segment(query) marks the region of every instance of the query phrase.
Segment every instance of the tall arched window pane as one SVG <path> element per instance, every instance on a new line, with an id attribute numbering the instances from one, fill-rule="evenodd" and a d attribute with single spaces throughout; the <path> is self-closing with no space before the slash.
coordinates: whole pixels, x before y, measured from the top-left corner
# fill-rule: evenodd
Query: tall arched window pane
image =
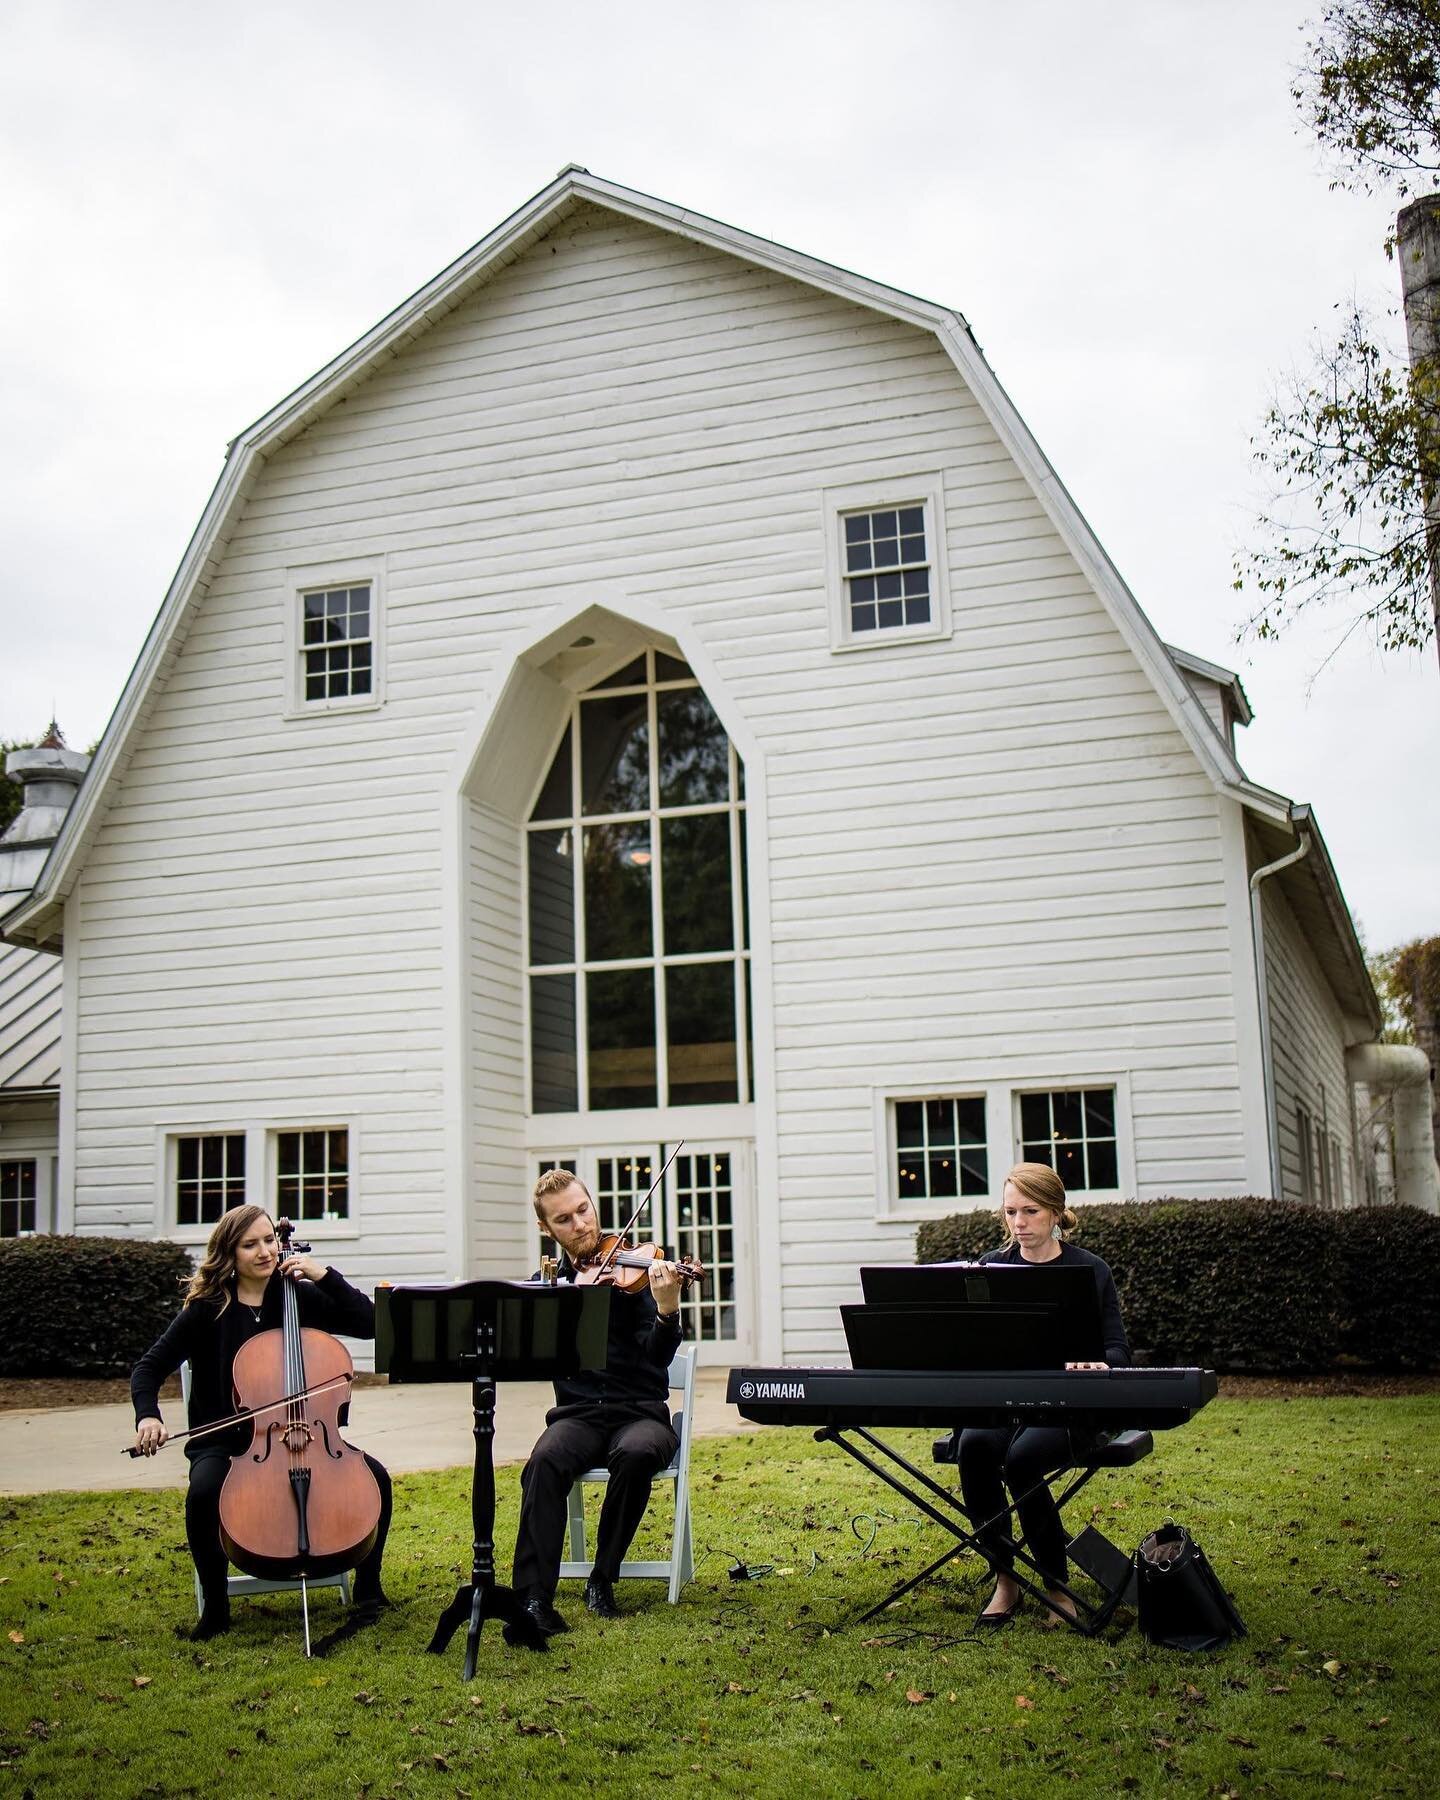
<path id="1" fill-rule="evenodd" d="M 686 664 L 649 650 L 577 697 L 527 827 L 528 934 L 531 1007 L 531 1088 L 536 1113 L 736 1102 L 750 1097 L 748 954 L 745 884 L 743 768 L 714 710 Z"/>

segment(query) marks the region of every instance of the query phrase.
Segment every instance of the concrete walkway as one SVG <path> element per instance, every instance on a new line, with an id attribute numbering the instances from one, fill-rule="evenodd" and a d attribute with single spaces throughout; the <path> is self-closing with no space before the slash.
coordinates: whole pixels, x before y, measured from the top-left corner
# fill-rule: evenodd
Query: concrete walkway
<path id="1" fill-rule="evenodd" d="M 0 1412 L 0 1494 L 184 1487 L 188 1474 L 182 1445 L 168 1447 L 150 1459 L 129 1459 L 122 1451 L 134 1441 L 133 1412 L 127 1403 L 27 1412 Z M 458 1384 L 360 1386 L 355 1393 L 347 1437 L 397 1473 L 472 1465 L 474 1446 L 470 1387 Z M 523 1462 L 544 1426 L 544 1415 L 554 1398 L 549 1383 L 508 1384 L 499 1391 L 494 1456 L 497 1464 Z M 697 1371 L 694 1431 L 701 1436 L 737 1435 L 753 1429 L 725 1401 L 726 1369 L 707 1368 Z M 175 1425 L 183 1415 L 179 1400 L 164 1403 L 168 1423 Z"/>

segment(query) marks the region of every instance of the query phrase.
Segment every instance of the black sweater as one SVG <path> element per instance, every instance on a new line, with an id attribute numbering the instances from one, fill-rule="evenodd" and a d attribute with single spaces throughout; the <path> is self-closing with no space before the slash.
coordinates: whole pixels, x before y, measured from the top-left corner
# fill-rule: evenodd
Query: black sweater
<path id="1" fill-rule="evenodd" d="M 1101 1258 L 1069 1242 L 1062 1242 L 1059 1260 L 1063 1265 L 1089 1267 L 1093 1271 L 1102 1314 L 1102 1338 L 1106 1362 L 1112 1366 L 1128 1366 L 1132 1360 L 1120 1308 L 1116 1286 L 1111 1270 Z M 1025 1265 L 1018 1243 L 1013 1242 L 1004 1248 L 986 1253 L 980 1261 Z"/>
<path id="2" fill-rule="evenodd" d="M 624 1408 L 638 1404 L 668 1406 L 668 1370 L 682 1339 L 681 1315 L 660 1316 L 648 1284 L 633 1294 L 612 1288 L 605 1371 L 586 1371 L 554 1381 L 558 1413 L 569 1417 L 610 1403 Z M 575 1272 L 567 1257 L 562 1257 L 557 1279 L 573 1282 Z"/>
<path id="3" fill-rule="evenodd" d="M 161 1417 L 159 1389 L 165 1379 L 188 1360 L 192 1379 L 188 1424 L 193 1429 L 234 1413 L 232 1367 L 239 1347 L 256 1333 L 283 1325 L 283 1277 L 276 1270 L 268 1282 L 257 1321 L 253 1309 L 232 1297 L 222 1313 L 217 1299 L 198 1301 L 186 1305 L 131 1371 L 131 1391 L 137 1425 L 146 1417 Z M 328 1268 L 318 1284 L 302 1279 L 295 1283 L 301 1324 L 356 1338 L 373 1339 L 375 1330 L 373 1301 L 348 1284 L 334 1268 Z M 187 1456 L 217 1451 L 232 1455 L 244 1450 L 250 1439 L 249 1424 L 185 1442 Z"/>

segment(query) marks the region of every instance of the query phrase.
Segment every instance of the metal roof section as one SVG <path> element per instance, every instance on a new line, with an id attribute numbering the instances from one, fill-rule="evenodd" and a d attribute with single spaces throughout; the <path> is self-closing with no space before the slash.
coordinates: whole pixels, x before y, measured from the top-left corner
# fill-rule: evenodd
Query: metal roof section
<path id="1" fill-rule="evenodd" d="M 16 943 L 58 946 L 63 920 L 63 904 L 102 816 L 111 779 L 122 774 L 152 693 L 164 682 L 182 644 L 189 609 L 204 594 L 263 460 L 475 293 L 580 205 L 591 204 L 734 256 L 935 333 L 1000 439 L 1026 477 L 1062 540 L 1096 590 L 1200 763 L 1217 787 L 1260 817 L 1287 822 L 1288 805 L 1247 778 L 984 358 L 968 324 L 959 313 L 686 209 L 591 175 L 568 164 L 553 181 L 236 438 L 95 755 L 92 769 L 30 896 L 0 920 L 0 932 Z"/>
<path id="2" fill-rule="evenodd" d="M 60 1084 L 62 963 L 59 957 L 9 944 L 0 944 L 0 1099 L 38 1092 L 58 1094 Z"/>
<path id="3" fill-rule="evenodd" d="M 1193 673 L 1226 690 L 1229 696 L 1232 716 L 1237 724 L 1247 726 L 1252 722 L 1253 714 L 1238 673 L 1222 666 L 1210 662 L 1173 645 L 1166 645 L 1167 650 L 1182 671 Z"/>

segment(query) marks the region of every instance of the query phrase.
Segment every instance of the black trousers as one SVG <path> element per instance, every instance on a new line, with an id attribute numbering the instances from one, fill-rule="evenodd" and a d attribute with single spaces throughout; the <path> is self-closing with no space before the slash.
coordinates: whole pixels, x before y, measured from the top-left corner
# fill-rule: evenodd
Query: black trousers
<path id="1" fill-rule="evenodd" d="M 640 1403 L 597 1406 L 577 1416 L 553 1409 L 521 1477 L 522 1498 L 512 1578 L 516 1589 L 554 1598 L 568 1514 L 568 1494 L 578 1474 L 589 1468 L 604 1465 L 611 1471 L 597 1529 L 595 1572 L 613 1581 L 646 1511 L 655 1475 L 669 1464 L 678 1441 L 664 1406 Z"/>
<path id="2" fill-rule="evenodd" d="M 210 1451 L 192 1458 L 186 1502 L 186 1529 L 189 1546 L 200 1579 L 205 1606 L 225 1601 L 229 1566 L 219 1535 L 221 1490 L 232 1460 L 227 1453 Z M 356 1567 L 352 1595 L 357 1604 L 379 1599 L 381 1563 L 392 1514 L 392 1485 L 386 1468 L 368 1454 L 364 1458 L 380 1489 L 381 1513 L 374 1547 Z"/>
<path id="3" fill-rule="evenodd" d="M 1062 1427 L 966 1428 L 959 1436 L 960 1485 L 965 1509 L 977 1526 L 1006 1509 L 1005 1486 L 1016 1497 L 1035 1489 L 1017 1508 L 1022 1535 L 1048 1586 L 1065 1582 L 1067 1573 L 1066 1534 L 1054 1499 L 1043 1477 L 1075 1461 L 1070 1432 Z M 1003 1519 L 998 1527 L 977 1533 L 998 1568 L 1013 1569 L 1014 1555 L 998 1541 L 1009 1521 Z"/>

